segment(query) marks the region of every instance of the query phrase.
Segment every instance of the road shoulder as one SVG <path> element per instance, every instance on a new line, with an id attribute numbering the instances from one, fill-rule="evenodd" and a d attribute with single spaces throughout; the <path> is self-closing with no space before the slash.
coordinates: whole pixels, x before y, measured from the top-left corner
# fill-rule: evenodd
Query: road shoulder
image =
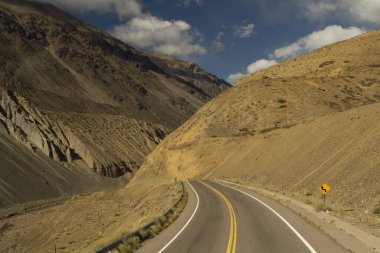
<path id="1" fill-rule="evenodd" d="M 174 238 L 178 232 L 182 229 L 191 218 L 197 206 L 198 199 L 196 194 L 188 182 L 184 183 L 185 190 L 188 194 L 188 201 L 186 206 L 178 218 L 167 228 L 160 233 L 154 238 L 150 240 L 145 241 L 141 246 L 141 248 L 136 252 L 140 253 L 149 252 L 154 252 L 158 249 L 164 248 L 169 241 L 168 239 Z"/>
<path id="2" fill-rule="evenodd" d="M 346 222 L 326 212 L 316 212 L 313 207 L 287 196 L 254 187 L 231 182 L 223 180 L 217 180 L 217 182 L 223 183 L 235 187 L 248 193 L 256 193 L 275 200 L 284 206 L 288 207 L 308 221 L 311 224 L 320 229 L 332 238 L 338 243 L 344 247 L 354 252 L 367 253 L 376 253 L 380 252 L 380 239 L 366 232 L 361 230 Z"/>

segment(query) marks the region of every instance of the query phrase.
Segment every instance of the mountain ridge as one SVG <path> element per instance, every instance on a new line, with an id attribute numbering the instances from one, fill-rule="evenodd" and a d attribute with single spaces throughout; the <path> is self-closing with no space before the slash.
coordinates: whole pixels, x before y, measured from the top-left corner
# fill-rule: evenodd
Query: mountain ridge
<path id="1" fill-rule="evenodd" d="M 83 162 L 88 171 L 96 172 L 99 176 L 116 177 L 125 175 L 126 179 L 130 179 L 138 169 L 146 155 L 164 138 L 211 98 L 231 87 L 228 83 L 201 69 L 197 65 L 180 60 L 170 59 L 171 64 L 156 56 L 141 52 L 100 30 L 83 23 L 74 17 L 49 4 L 18 0 L 14 1 L 0 0 L 0 7 L 0 65 L 1 119 L 5 126 L 3 133 L 13 136 L 33 152 L 37 149 L 47 156 L 59 163 L 71 163 L 76 160 Z M 179 74 L 178 68 L 185 65 L 190 65 Z M 9 167 L 0 167 L 1 170 L 9 170 Z"/>

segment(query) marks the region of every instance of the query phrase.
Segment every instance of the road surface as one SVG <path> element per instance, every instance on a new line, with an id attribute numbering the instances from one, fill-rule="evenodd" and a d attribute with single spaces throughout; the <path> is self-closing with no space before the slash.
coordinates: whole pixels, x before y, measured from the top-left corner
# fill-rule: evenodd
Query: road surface
<path id="1" fill-rule="evenodd" d="M 265 253 L 317 253 L 338 253 L 349 252 L 325 234 L 311 225 L 301 217 L 289 209 L 272 200 L 247 190 L 243 190 L 211 181 L 193 181 L 186 183 L 186 188 L 189 194 L 189 201 L 181 216 L 168 228 L 155 238 L 146 242 L 137 252 L 142 253 L 160 252 L 171 253 L 180 253 L 184 252 L 205 253 L 248 253 L 252 252 Z"/>

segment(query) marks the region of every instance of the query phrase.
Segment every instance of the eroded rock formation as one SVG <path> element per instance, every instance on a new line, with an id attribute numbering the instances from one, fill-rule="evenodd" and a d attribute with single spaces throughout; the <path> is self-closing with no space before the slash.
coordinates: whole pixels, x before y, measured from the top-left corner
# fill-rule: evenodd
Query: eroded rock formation
<path id="1" fill-rule="evenodd" d="M 2 92 L 0 108 L 0 131 L 7 133 L 26 145 L 29 148 L 35 152 L 36 148 L 52 159 L 58 162 L 67 162 L 71 163 L 77 159 L 83 159 L 88 166 L 100 175 L 110 177 L 117 177 L 129 173 L 133 173 L 138 167 L 135 161 L 124 161 L 118 157 L 110 154 L 104 154 L 105 159 L 98 159 L 97 155 L 102 156 L 98 150 L 102 147 L 97 147 L 91 142 L 84 140 L 74 134 L 69 127 L 61 124 L 60 122 L 49 119 L 49 116 L 34 107 L 24 98 L 13 91 L 6 90 Z M 151 137 L 157 141 L 164 136 L 157 129 L 158 136 Z"/>

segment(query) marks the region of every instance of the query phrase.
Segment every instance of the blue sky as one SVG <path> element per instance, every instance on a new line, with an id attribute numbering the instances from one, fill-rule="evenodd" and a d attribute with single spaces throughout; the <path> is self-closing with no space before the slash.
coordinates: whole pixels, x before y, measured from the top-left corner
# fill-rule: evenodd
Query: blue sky
<path id="1" fill-rule="evenodd" d="M 346 39 L 380 26 L 380 0 L 227 0 L 80 0 L 39 0 L 57 5 L 87 23 L 106 31 L 130 45 L 142 51 L 153 51 L 183 59 L 194 61 L 206 70 L 215 74 L 233 83 L 240 77 L 278 63 L 283 60 L 340 40 Z"/>

